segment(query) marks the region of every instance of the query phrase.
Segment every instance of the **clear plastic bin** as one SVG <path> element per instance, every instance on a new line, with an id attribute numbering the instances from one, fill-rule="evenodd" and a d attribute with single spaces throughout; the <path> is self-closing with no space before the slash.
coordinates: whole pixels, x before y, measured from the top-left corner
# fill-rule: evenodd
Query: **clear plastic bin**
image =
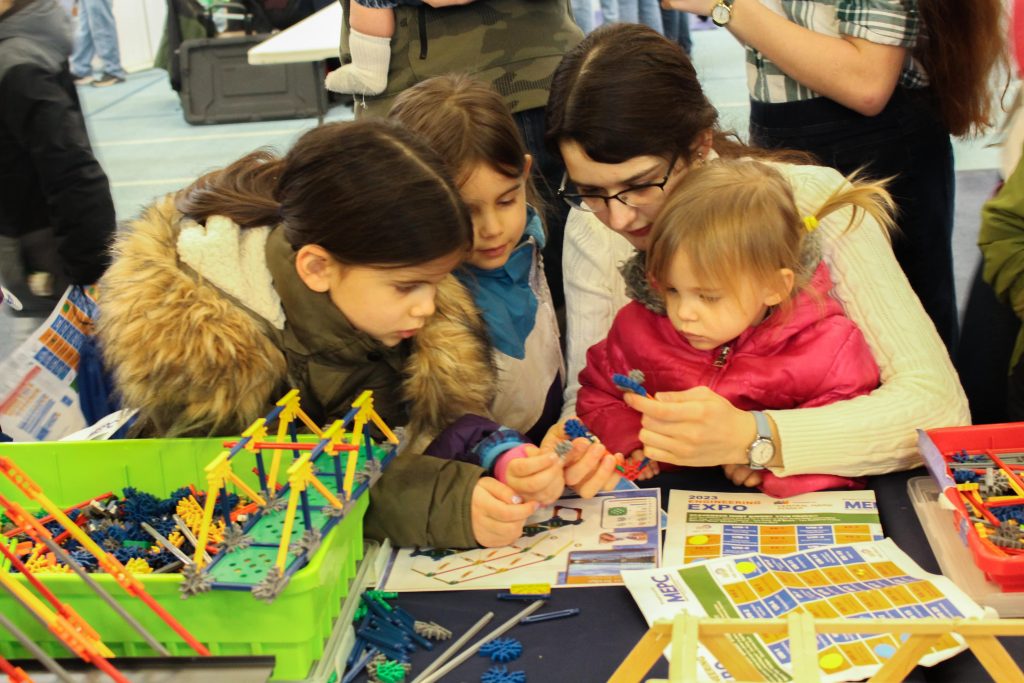
<path id="1" fill-rule="evenodd" d="M 1024 592 L 1003 592 L 998 585 L 986 579 L 982 570 L 975 565 L 970 552 L 956 532 L 953 510 L 943 506 L 939 498 L 939 488 L 931 477 L 923 476 L 911 478 L 908 482 L 908 494 L 943 574 L 981 605 L 994 608 L 1002 618 L 1024 616 Z"/>

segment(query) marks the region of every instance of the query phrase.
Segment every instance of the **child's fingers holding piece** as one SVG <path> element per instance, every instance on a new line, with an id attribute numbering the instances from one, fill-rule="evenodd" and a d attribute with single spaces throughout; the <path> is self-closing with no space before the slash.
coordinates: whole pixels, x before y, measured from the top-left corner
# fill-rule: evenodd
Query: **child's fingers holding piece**
<path id="1" fill-rule="evenodd" d="M 618 477 L 616 470 L 617 460 L 612 454 L 605 452 L 598 459 L 589 472 L 573 483 L 570 483 L 568 469 L 566 473 L 566 480 L 581 497 L 586 498 L 592 497 L 601 490 L 610 490 L 617 483 Z"/>
<path id="2" fill-rule="evenodd" d="M 557 455 L 548 453 L 546 457 L 529 457 L 516 459 L 509 463 L 508 468 L 508 474 L 518 477 L 528 477 L 545 471 L 551 468 L 561 468 L 561 462 Z"/>
<path id="3" fill-rule="evenodd" d="M 563 462 L 567 468 L 582 459 L 595 444 L 587 439 L 579 437 L 570 442 L 571 446 L 570 450 L 563 456 Z M 599 452 L 603 452 L 603 447 L 600 449 L 595 449 Z"/>
<path id="4" fill-rule="evenodd" d="M 509 487 L 490 477 L 482 477 L 478 482 L 472 494 L 471 513 L 474 536 L 479 544 L 486 547 L 505 545 L 514 542 L 522 533 L 522 529 L 526 519 L 538 509 L 539 504 L 533 501 L 522 503 L 522 498 Z"/>
<path id="5" fill-rule="evenodd" d="M 566 483 L 571 486 L 575 486 L 591 476 L 602 463 L 602 458 L 607 455 L 612 461 L 612 469 L 614 469 L 614 457 L 608 454 L 604 446 L 598 443 L 586 442 L 585 448 L 579 439 L 573 442 L 573 449 L 566 459 L 565 474 Z"/>
<path id="6" fill-rule="evenodd" d="M 545 504 L 556 500 L 564 487 L 564 477 L 561 461 L 556 455 L 548 457 L 541 457 L 521 459 L 510 463 L 506 476 L 506 480 L 509 486 L 526 497 L 534 500 L 538 500 Z"/>

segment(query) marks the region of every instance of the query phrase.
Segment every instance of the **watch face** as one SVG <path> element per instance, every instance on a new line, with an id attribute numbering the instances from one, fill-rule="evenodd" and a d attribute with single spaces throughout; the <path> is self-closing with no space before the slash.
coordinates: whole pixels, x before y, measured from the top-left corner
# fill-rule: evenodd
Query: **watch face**
<path id="1" fill-rule="evenodd" d="M 765 466 L 770 462 L 774 455 L 774 446 L 771 440 L 761 438 L 754 441 L 749 450 L 749 459 L 752 464 L 761 466 Z"/>
<path id="2" fill-rule="evenodd" d="M 711 13 L 711 18 L 715 24 L 721 26 L 729 22 L 731 15 L 731 8 L 721 3 L 713 6 Z"/>

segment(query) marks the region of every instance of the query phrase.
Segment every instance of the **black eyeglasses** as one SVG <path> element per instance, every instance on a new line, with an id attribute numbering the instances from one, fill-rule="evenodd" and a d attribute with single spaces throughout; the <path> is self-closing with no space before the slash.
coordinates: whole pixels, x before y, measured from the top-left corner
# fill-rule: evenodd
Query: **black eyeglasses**
<path id="1" fill-rule="evenodd" d="M 656 203 L 664 197 L 664 188 L 670 177 L 678 157 L 674 156 L 670 162 L 666 174 L 659 182 L 638 184 L 629 186 L 621 192 L 611 195 L 566 192 L 566 186 L 569 179 L 567 172 L 563 175 L 561 185 L 557 191 L 557 195 L 572 207 L 587 212 L 599 212 L 608 210 L 610 200 L 615 199 L 627 206 L 638 208 Z"/>

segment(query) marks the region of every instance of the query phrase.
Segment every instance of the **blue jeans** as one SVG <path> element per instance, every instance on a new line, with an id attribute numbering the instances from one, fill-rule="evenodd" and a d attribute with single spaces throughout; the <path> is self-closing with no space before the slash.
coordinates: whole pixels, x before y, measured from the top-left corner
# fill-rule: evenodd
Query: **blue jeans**
<path id="1" fill-rule="evenodd" d="M 127 76 L 120 62 L 116 25 L 112 10 L 112 0 L 79 0 L 78 26 L 75 38 L 75 47 L 70 62 L 71 73 L 78 79 L 93 73 L 92 62 L 94 55 L 101 59 L 103 73 L 123 78 Z"/>
<path id="2" fill-rule="evenodd" d="M 571 0 L 572 10 L 575 22 L 586 35 L 594 29 L 594 8 L 591 0 Z"/>
<path id="3" fill-rule="evenodd" d="M 602 19 L 603 23 L 614 23 L 620 21 L 619 0 L 600 0 L 600 4 L 602 15 Z"/>
<path id="4" fill-rule="evenodd" d="M 619 0 L 619 21 L 629 23 L 641 23 L 653 29 L 659 33 L 664 34 L 659 0 Z"/>
<path id="5" fill-rule="evenodd" d="M 675 10 L 667 10 L 662 7 L 661 12 L 665 37 L 674 42 L 678 43 L 688 55 L 692 55 L 692 41 L 689 29 L 689 14 Z"/>

